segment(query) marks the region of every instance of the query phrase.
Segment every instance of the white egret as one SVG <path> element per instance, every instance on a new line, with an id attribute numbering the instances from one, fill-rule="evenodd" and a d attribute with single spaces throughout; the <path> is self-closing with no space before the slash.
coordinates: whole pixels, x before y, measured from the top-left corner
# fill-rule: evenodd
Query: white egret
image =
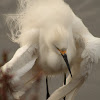
<path id="1" fill-rule="evenodd" d="M 2 72 L 5 73 L 10 72 L 7 74 L 14 75 L 12 80 L 11 78 L 11 82 L 13 85 L 19 82 L 19 87 L 21 82 L 21 84 L 23 84 L 28 81 L 29 77 L 31 78 L 35 76 L 32 73 L 32 71 L 39 73 L 42 71 L 45 75 L 53 75 L 61 73 L 67 73 L 68 69 L 70 74 L 66 80 L 67 84 L 63 86 L 58 89 L 52 94 L 48 100 L 59 100 L 65 96 L 66 96 L 67 100 L 73 100 L 79 89 L 84 82 L 87 78 L 89 74 L 91 68 L 94 63 L 97 63 L 100 57 L 100 39 L 93 36 L 88 30 L 83 23 L 81 19 L 76 16 L 71 9 L 68 4 L 65 3 L 64 0 L 24 0 L 26 1 L 22 0 L 21 1 L 20 3 L 23 9 L 19 10 L 19 13 L 17 18 L 15 18 L 15 22 L 17 19 L 17 25 L 19 25 L 19 29 L 16 33 L 12 33 L 12 37 L 13 41 L 19 43 L 21 47 L 17 51 L 12 59 L 2 67 Z M 16 34 L 20 31 L 20 35 Z M 25 81 L 21 81 L 24 77 Z M 25 9 L 24 7 L 24 3 L 26 7 Z M 11 31 L 13 31 L 13 28 L 11 28 Z"/>

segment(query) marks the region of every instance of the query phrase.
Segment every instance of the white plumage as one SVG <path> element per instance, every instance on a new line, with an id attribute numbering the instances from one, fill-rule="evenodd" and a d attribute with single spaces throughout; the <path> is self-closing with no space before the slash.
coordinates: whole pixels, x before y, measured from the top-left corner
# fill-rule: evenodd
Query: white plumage
<path id="1" fill-rule="evenodd" d="M 66 85 L 61 87 L 54 92 L 50 97 L 48 100 L 58 100 L 64 97 L 65 96 L 67 96 L 67 100 L 73 100 L 74 97 L 78 90 L 84 82 L 88 76 L 91 68 L 94 63 L 97 63 L 100 57 L 99 51 L 100 49 L 100 39 L 95 37 L 90 33 L 81 20 L 76 16 L 68 5 L 62 0 L 28 0 L 30 1 L 25 0 L 25 1 L 21 0 L 20 3 L 22 8 L 18 11 L 18 13 L 17 18 L 15 14 L 15 23 L 17 19 L 17 25 L 14 27 L 19 27 L 16 33 L 11 33 L 16 35 L 13 35 L 13 41 L 14 41 L 20 44 L 21 48 L 17 51 L 14 57 L 6 64 L 2 67 L 3 72 L 6 73 L 7 69 L 10 69 L 8 73 L 15 75 L 13 79 L 11 80 L 14 85 L 16 82 L 15 80 L 19 79 L 18 81 L 20 82 L 19 78 L 24 77 L 25 79 L 24 75 L 35 68 L 36 73 L 40 72 L 40 70 L 38 70 L 37 65 L 45 74 L 46 75 L 52 75 L 57 74 L 63 72 L 67 72 L 67 68 L 66 64 L 63 59 L 63 58 L 60 53 L 59 50 L 63 51 L 67 51 L 66 54 L 68 58 L 69 63 L 71 67 L 71 70 L 73 77 L 72 79 L 69 74 Z M 16 32 L 14 31 L 16 30 L 13 31 L 13 27 L 10 32 Z M 31 76 L 30 79 L 34 75 L 29 75 Z M 18 32 L 22 34 L 18 35 Z"/>

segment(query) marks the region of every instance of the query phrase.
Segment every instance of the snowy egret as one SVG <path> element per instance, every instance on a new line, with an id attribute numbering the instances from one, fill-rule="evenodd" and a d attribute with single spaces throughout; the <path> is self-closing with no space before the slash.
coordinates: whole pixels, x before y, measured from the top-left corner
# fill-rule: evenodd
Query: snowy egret
<path id="1" fill-rule="evenodd" d="M 84 82 L 87 78 L 90 72 L 91 68 L 94 63 L 97 63 L 100 57 L 100 39 L 95 37 L 90 33 L 81 20 L 81 19 L 76 16 L 71 9 L 68 4 L 65 3 L 64 0 L 28 0 L 30 1 L 24 0 L 19 0 L 21 5 L 23 9 L 19 10 L 19 14 L 15 15 L 15 20 L 14 20 L 17 25 L 16 24 L 15 29 L 18 24 L 19 28 L 18 27 L 17 32 L 13 34 L 13 30 L 14 26 L 12 28 L 11 26 L 12 37 L 13 41 L 19 43 L 21 47 L 19 48 L 12 59 L 2 67 L 2 71 L 3 73 L 7 73 L 14 76 L 11 82 L 13 85 L 19 82 L 19 87 L 21 82 L 21 84 L 23 84 L 28 81 L 29 77 L 31 78 L 35 76 L 29 72 L 34 71 L 36 74 L 42 71 L 45 75 L 53 75 L 61 73 L 62 72 L 66 74 L 68 70 L 70 74 L 67 78 L 66 81 L 66 85 L 63 86 L 59 88 L 52 94 L 48 100 L 58 100 L 66 96 L 67 100 L 73 100 L 79 89 Z M 22 34 L 18 35 L 17 33 L 19 32 Z M 22 81 L 21 80 L 22 78 L 26 79 Z M 9 28 L 11 24 L 10 22 L 9 26 Z M 25 8 L 23 7 L 26 6 Z M 17 19 L 17 24 L 16 22 Z"/>

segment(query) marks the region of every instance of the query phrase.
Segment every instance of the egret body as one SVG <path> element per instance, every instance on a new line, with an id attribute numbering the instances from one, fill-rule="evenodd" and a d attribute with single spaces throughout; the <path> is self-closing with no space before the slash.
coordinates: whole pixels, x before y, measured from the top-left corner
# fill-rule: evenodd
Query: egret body
<path id="1" fill-rule="evenodd" d="M 23 77 L 27 77 L 25 76 L 26 72 L 30 72 L 30 70 L 37 72 L 42 71 L 46 75 L 53 75 L 61 73 L 67 73 L 69 69 L 70 74 L 66 80 L 67 84 L 63 86 L 58 89 L 52 94 L 48 100 L 58 100 L 66 96 L 68 100 L 73 100 L 73 98 L 76 94 L 78 90 L 84 82 L 88 76 L 92 65 L 97 62 L 100 57 L 99 51 L 100 49 L 100 39 L 93 36 L 88 30 L 83 23 L 81 19 L 76 16 L 71 9 L 68 4 L 65 3 L 64 0 L 28 0 L 30 1 L 26 1 L 27 5 L 25 9 L 23 11 L 19 12 L 19 16 L 17 20 L 17 22 L 20 28 L 19 30 L 21 34 L 20 35 L 15 34 L 15 36 L 12 32 L 12 37 L 13 41 L 19 43 L 21 47 L 16 53 L 12 60 L 2 67 L 2 71 L 5 73 L 10 67 L 10 73 L 11 73 L 17 76 L 12 79 L 13 82 L 14 80 L 16 84 L 16 80 L 17 78 L 20 83 L 20 79 Z M 23 1 L 21 5 L 24 5 Z M 21 64 L 16 63 L 19 61 L 20 63 Z M 29 76 L 33 77 L 33 74 Z M 20 53 L 19 55 L 20 51 L 22 51 L 21 54 Z M 20 58 L 21 60 L 17 60 Z"/>

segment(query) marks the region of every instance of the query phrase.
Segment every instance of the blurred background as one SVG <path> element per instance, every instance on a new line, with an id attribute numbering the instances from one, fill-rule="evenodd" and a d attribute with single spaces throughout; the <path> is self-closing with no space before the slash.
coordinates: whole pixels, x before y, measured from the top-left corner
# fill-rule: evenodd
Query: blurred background
<path id="1" fill-rule="evenodd" d="M 71 7 L 76 15 L 80 17 L 93 35 L 99 37 L 100 37 L 100 0 L 65 0 Z M 11 59 L 11 58 L 19 46 L 16 44 L 11 42 L 7 35 L 8 32 L 9 34 L 9 31 L 6 24 L 5 20 L 2 16 L 2 14 L 13 13 L 17 12 L 16 11 L 17 5 L 17 0 L 0 0 L 0 66 L 1 66 L 6 62 Z M 100 100 L 100 66 L 99 64 L 95 65 L 93 69 L 93 71 L 88 80 L 83 86 L 80 90 L 78 96 L 77 94 L 76 100 Z M 49 78 L 49 90 L 51 94 L 52 92 L 63 84 L 63 76 L 61 75 L 59 75 L 52 78 Z M 41 99 L 38 100 L 46 100 L 46 92 L 45 94 L 46 89 L 44 80 L 42 80 L 40 87 L 40 94 L 39 94 Z M 42 92 L 42 96 L 41 94 Z"/>

